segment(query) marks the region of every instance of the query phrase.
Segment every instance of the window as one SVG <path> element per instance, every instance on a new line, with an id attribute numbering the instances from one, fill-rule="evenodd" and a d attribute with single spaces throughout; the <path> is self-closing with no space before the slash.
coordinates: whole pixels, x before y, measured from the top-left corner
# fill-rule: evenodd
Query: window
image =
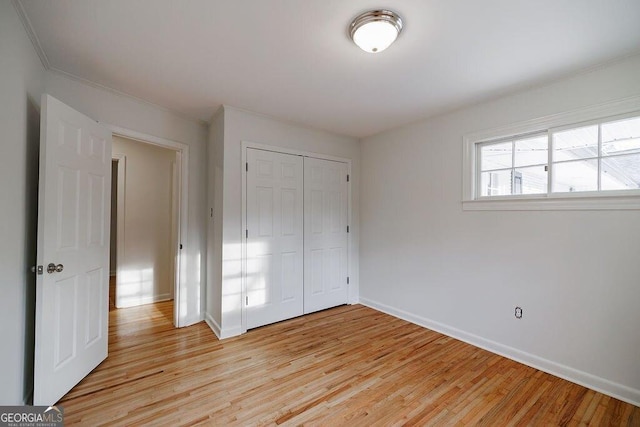
<path id="1" fill-rule="evenodd" d="M 548 138 L 546 134 L 531 136 L 496 143 L 478 144 L 478 156 L 480 160 L 479 179 L 480 188 L 477 196 L 498 196 L 528 194 L 542 194 L 547 192 Z"/>
<path id="2" fill-rule="evenodd" d="M 488 131 L 465 137 L 465 181 L 463 205 L 465 209 L 620 209 L 640 209 L 640 110 L 640 97 L 619 103 L 634 105 L 636 112 L 585 121 L 582 114 L 568 113 L 513 126 L 502 130 Z M 599 105 L 595 110 L 600 112 L 608 110 Z M 500 133 L 514 135 L 509 137 L 499 137 Z"/>
<path id="3" fill-rule="evenodd" d="M 559 132 L 553 134 L 554 174 L 552 192 L 629 190 L 640 188 L 640 116 Z"/>
<path id="4" fill-rule="evenodd" d="M 549 131 L 542 134 L 518 137 L 505 141 L 492 141 L 477 144 L 477 154 L 480 166 L 476 180 L 479 185 L 476 198 L 495 196 L 526 195 L 553 193 L 564 193 L 640 189 L 640 116 L 620 120 L 554 131 Z M 549 146 L 551 142 L 551 168 L 549 168 Z M 549 188 L 549 177 L 552 183 Z"/>

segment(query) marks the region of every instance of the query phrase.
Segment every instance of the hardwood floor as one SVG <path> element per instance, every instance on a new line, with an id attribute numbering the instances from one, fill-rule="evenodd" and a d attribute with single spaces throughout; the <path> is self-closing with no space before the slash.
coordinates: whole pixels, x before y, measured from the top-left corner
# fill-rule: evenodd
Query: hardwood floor
<path id="1" fill-rule="evenodd" d="M 110 311 L 109 358 L 59 402 L 64 408 L 66 425 L 302 425 L 488 425 L 617 425 L 640 426 L 640 408 L 625 403 L 434 332 L 359 305 L 344 306 L 254 330 L 240 337 L 219 341 L 204 323 L 181 329 L 172 327 L 172 302 Z"/>

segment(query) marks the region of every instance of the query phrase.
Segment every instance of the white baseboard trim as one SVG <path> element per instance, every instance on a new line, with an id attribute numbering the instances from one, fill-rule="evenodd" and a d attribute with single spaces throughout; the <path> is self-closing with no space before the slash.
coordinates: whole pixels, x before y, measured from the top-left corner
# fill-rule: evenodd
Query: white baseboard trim
<path id="1" fill-rule="evenodd" d="M 429 319 L 366 298 L 360 297 L 360 304 L 443 334 L 499 355 L 553 375 L 631 404 L 640 407 L 640 390 L 636 389 L 572 368 L 499 343 Z"/>
<path id="2" fill-rule="evenodd" d="M 116 292 L 116 299 L 115 304 L 117 308 L 125 308 L 143 305 L 159 302 L 171 300 L 171 293 L 167 293 L 155 295 L 139 298 L 132 298 L 127 301 L 127 298 L 119 299 Z"/>
<path id="3" fill-rule="evenodd" d="M 187 327 L 201 322 L 204 320 L 201 316 L 197 315 L 199 316 L 193 316 L 182 319 L 182 323 L 180 327 Z"/>
<path id="4" fill-rule="evenodd" d="M 238 336 L 242 334 L 241 328 L 239 327 L 223 329 L 208 312 L 205 316 L 205 321 L 210 328 L 214 333 L 220 340 L 233 337 Z"/>
<path id="5" fill-rule="evenodd" d="M 238 336 L 242 334 L 242 331 L 240 326 L 232 328 L 222 328 L 221 332 L 220 339 L 223 339 L 230 338 Z"/>
<path id="6" fill-rule="evenodd" d="M 205 316 L 205 321 L 210 328 L 219 340 L 220 338 L 221 340 L 221 328 L 212 316 L 208 313 L 206 313 Z"/>

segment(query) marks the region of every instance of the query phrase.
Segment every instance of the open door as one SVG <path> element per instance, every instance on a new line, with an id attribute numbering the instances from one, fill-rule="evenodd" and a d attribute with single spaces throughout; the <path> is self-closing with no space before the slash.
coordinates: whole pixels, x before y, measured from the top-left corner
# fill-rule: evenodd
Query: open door
<path id="1" fill-rule="evenodd" d="M 106 358 L 108 342 L 108 292 L 111 151 L 111 132 L 93 120 L 72 109 L 49 95 L 42 96 L 37 259 L 35 355 L 34 360 L 34 405 L 53 405 L 102 361 Z"/>

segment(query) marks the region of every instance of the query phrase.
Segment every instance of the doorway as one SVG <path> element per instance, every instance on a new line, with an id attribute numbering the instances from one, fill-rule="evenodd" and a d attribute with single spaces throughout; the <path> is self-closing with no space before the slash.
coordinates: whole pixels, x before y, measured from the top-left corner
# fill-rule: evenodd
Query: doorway
<path id="1" fill-rule="evenodd" d="M 183 191 L 185 178 L 182 173 L 184 162 L 184 153 L 180 144 L 162 140 L 149 141 L 138 136 L 134 137 L 113 131 L 111 213 L 109 304 L 110 310 L 163 302 L 163 307 L 170 303 L 173 314 L 171 321 L 175 327 L 180 327 L 179 305 L 182 250 L 184 246 L 181 232 L 186 199 Z"/>

